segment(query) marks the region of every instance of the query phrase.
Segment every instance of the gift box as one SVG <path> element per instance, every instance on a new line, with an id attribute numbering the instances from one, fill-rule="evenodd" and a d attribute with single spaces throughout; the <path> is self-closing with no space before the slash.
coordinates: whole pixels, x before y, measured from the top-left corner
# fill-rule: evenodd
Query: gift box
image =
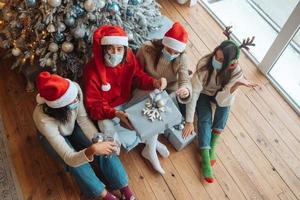
<path id="1" fill-rule="evenodd" d="M 187 145 L 191 143 L 196 136 L 196 133 L 194 132 L 186 138 L 183 138 L 182 135 L 182 129 L 180 128 L 174 128 L 177 126 L 173 127 L 172 127 L 165 130 L 164 135 L 177 151 L 179 151 L 186 147 Z M 181 123 L 180 125 L 176 125 L 179 126 L 183 126 Z"/>
<path id="2" fill-rule="evenodd" d="M 124 110 L 128 115 L 128 117 L 132 124 L 135 129 L 140 136 L 143 141 L 150 137 L 159 133 L 163 133 L 167 129 L 172 127 L 175 125 L 180 123 L 182 119 L 182 116 L 178 109 L 166 91 L 155 90 L 140 101 Z"/>
<path id="3" fill-rule="evenodd" d="M 101 133 L 96 133 L 92 139 L 92 142 L 95 143 L 108 141 L 112 142 L 117 146 L 114 149 L 113 153 L 112 154 L 118 155 L 120 154 L 120 150 L 121 144 L 119 141 L 118 135 L 119 134 L 115 133 L 108 135 Z"/>

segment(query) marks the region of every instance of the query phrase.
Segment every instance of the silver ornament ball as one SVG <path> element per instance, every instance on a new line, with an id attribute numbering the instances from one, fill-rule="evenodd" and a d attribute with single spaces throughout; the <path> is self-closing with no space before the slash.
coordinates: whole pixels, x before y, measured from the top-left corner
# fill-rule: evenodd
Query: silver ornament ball
<path id="1" fill-rule="evenodd" d="M 161 108 L 165 106 L 165 102 L 163 100 L 159 100 L 157 102 L 156 101 L 157 107 Z"/>
<path id="2" fill-rule="evenodd" d="M 146 21 L 145 17 L 140 17 L 138 23 L 139 25 L 143 27 L 147 26 L 147 19 Z"/>
<path id="3" fill-rule="evenodd" d="M 127 35 L 129 40 L 133 40 L 134 37 L 132 32 L 128 32 L 128 34 Z"/>
<path id="4" fill-rule="evenodd" d="M 57 28 L 59 32 L 61 32 L 65 31 L 66 27 L 66 25 L 62 22 L 58 22 L 57 24 Z"/>
<path id="5" fill-rule="evenodd" d="M 107 10 L 112 13 L 114 14 L 119 12 L 120 11 L 120 7 L 119 7 L 118 3 L 114 2 L 110 3 L 109 3 L 107 7 Z"/>
<path id="6" fill-rule="evenodd" d="M 183 130 L 184 129 L 184 125 L 182 124 L 181 123 L 178 127 L 179 130 Z"/>
<path id="7" fill-rule="evenodd" d="M 95 21 L 96 20 L 96 16 L 92 13 L 88 13 L 87 16 L 87 18 L 91 21 Z"/>
<path id="8" fill-rule="evenodd" d="M 74 26 L 76 21 L 74 17 L 70 16 L 66 16 L 64 20 L 64 22 L 66 25 L 71 27 Z"/>
<path id="9" fill-rule="evenodd" d="M 26 0 L 26 5 L 29 7 L 35 7 L 37 2 L 35 1 L 37 0 Z"/>
<path id="10" fill-rule="evenodd" d="M 47 31 L 50 33 L 52 33 L 56 31 L 55 27 L 52 23 L 47 26 Z"/>
<path id="11" fill-rule="evenodd" d="M 96 7 L 99 9 L 101 9 L 105 7 L 106 3 L 106 1 L 104 0 L 98 0 L 96 3 Z"/>
<path id="12" fill-rule="evenodd" d="M 49 51 L 52 52 L 57 52 L 58 50 L 58 45 L 56 43 L 52 42 L 52 44 L 51 42 L 48 48 Z"/>
<path id="13" fill-rule="evenodd" d="M 61 0 L 47 0 L 48 4 L 53 7 L 57 7 L 61 5 Z"/>
<path id="14" fill-rule="evenodd" d="M 85 36 L 85 32 L 84 28 L 78 26 L 71 32 L 73 32 L 73 36 L 78 39 L 81 38 L 83 38 Z"/>
<path id="15" fill-rule="evenodd" d="M 62 46 L 62 50 L 67 53 L 69 53 L 73 51 L 74 47 L 74 46 L 71 42 L 67 42 L 67 41 L 63 43 Z"/>
<path id="16" fill-rule="evenodd" d="M 47 59 L 45 64 L 47 65 L 45 66 L 50 66 L 48 67 L 52 66 L 52 62 L 53 63 L 51 58 L 49 58 Z"/>
<path id="17" fill-rule="evenodd" d="M 86 0 L 84 3 L 84 7 L 86 11 L 91 12 L 95 10 L 96 8 L 95 4 L 93 0 Z"/>
<path id="18" fill-rule="evenodd" d="M 12 55 L 17 57 L 18 56 L 21 54 L 21 50 L 18 48 L 16 47 L 12 49 Z"/>

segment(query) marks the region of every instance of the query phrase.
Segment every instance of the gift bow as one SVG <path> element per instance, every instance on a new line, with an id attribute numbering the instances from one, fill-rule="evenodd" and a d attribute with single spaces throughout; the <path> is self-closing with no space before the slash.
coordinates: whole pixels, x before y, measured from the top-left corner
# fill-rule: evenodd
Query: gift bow
<path id="1" fill-rule="evenodd" d="M 156 119 L 161 121 L 164 119 L 161 117 L 161 113 L 166 112 L 166 106 L 167 99 L 163 99 L 162 95 L 160 94 L 163 92 L 157 89 L 150 93 L 149 98 L 146 102 L 145 104 L 145 108 L 142 110 L 142 114 L 146 116 L 152 122 L 156 120 Z"/>

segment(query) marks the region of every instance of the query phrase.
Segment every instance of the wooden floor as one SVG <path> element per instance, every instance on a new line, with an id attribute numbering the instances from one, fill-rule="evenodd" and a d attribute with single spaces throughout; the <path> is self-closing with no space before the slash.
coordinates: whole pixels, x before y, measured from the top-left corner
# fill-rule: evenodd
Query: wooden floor
<path id="1" fill-rule="evenodd" d="M 158 199 L 162 200 L 171 199 L 194 200 L 221 199 L 234 199 L 238 200 L 249 199 L 293 200 L 300 199 L 300 118 L 289 106 L 248 58 L 242 55 L 240 63 L 247 78 L 260 84 L 261 88 L 253 89 L 242 89 L 239 93 L 231 113 L 227 127 L 220 141 L 217 151 L 218 160 L 216 165 L 213 169 L 217 180 L 214 184 L 207 184 L 202 181 L 201 169 L 199 164 L 200 159 L 196 152 L 196 143 L 192 144 L 181 152 L 177 152 L 162 138 L 163 142 L 168 145 L 172 155 L 167 159 L 161 159 L 162 166 L 167 171 L 164 176 L 154 173 L 149 164 L 139 156 L 141 148 L 136 149 L 128 154 L 122 154 L 121 158 L 126 168 L 130 178 L 130 183 L 135 193 L 140 200 L 149 199 Z M 71 176 L 63 171 L 62 167 L 52 160 L 43 150 L 36 137 L 36 132 L 31 115 L 35 104 L 35 94 L 24 92 L 25 80 L 19 75 L 9 70 L 10 62 L 0 67 L 0 112 L 3 118 L 12 158 L 22 190 L 25 199 L 35 200 L 48 199 L 62 200 L 79 199 L 79 190 Z M 183 23 L 189 32 L 190 38 L 188 50 L 192 67 L 199 58 L 213 50 L 215 46 L 225 39 L 219 26 L 199 4 L 191 8 L 179 5 L 170 0 L 159 0 L 162 6 L 162 13 L 172 19 Z"/>

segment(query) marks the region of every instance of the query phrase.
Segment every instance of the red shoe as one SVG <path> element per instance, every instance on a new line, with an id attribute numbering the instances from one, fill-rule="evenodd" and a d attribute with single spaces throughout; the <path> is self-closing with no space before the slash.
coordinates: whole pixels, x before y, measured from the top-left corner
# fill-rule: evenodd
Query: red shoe
<path id="1" fill-rule="evenodd" d="M 216 163 L 216 160 L 210 160 L 211 167 L 212 166 Z"/>
<path id="2" fill-rule="evenodd" d="M 214 178 L 208 177 L 206 177 L 204 178 L 206 182 L 211 183 L 215 182 L 214 181 Z"/>

